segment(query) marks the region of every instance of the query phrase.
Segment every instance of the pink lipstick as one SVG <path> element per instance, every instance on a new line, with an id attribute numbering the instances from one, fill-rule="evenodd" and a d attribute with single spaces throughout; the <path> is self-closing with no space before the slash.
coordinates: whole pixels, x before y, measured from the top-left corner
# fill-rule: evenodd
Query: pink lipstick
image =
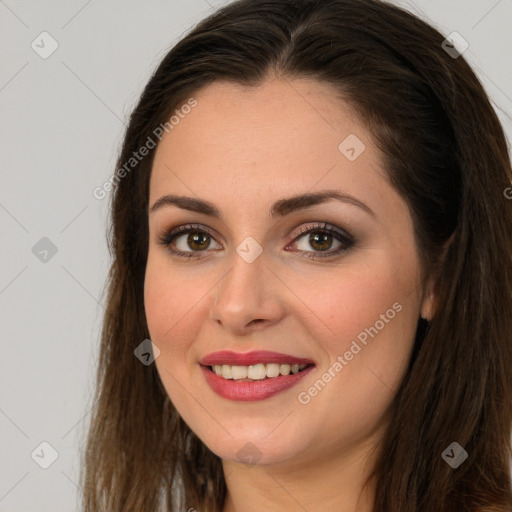
<path id="1" fill-rule="evenodd" d="M 207 382 L 213 391 L 224 398 L 236 401 L 252 401 L 261 400 L 271 397 L 292 387 L 313 370 L 315 364 L 311 359 L 298 357 L 280 353 L 267 351 L 254 351 L 246 353 L 238 353 L 230 351 L 221 351 L 209 354 L 200 361 L 200 365 Z"/>

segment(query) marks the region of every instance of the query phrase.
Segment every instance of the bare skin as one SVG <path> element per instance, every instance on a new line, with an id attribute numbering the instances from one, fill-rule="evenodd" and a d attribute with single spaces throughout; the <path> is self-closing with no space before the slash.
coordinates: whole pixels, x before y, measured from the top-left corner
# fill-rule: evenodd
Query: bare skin
<path id="1" fill-rule="evenodd" d="M 156 363 L 161 380 L 176 408 L 193 431 L 222 461 L 228 490 L 223 512 L 287 511 L 370 512 L 374 493 L 373 483 L 364 486 L 389 419 L 390 404 L 404 376 L 410 356 L 419 315 L 430 319 L 435 308 L 431 279 L 423 280 L 411 217 L 404 199 L 387 183 L 381 157 L 368 132 L 348 105 L 335 97 L 329 86 L 313 80 L 269 78 L 261 87 L 251 88 L 218 81 L 193 94 L 198 105 L 164 136 L 156 152 L 150 184 L 150 206 L 167 193 L 211 201 L 223 215 L 219 218 L 168 205 L 149 213 L 150 240 L 145 282 L 145 309 L 152 341 L 161 351 Z M 269 398 L 248 403 L 219 397 L 208 385 L 198 361 L 207 354 L 222 349 L 244 352 L 263 349 L 315 360 L 315 369 L 295 386 Z M 351 196 L 365 206 L 334 199 L 274 217 L 268 212 L 277 199 L 332 189 Z M 168 230 L 193 222 L 206 232 L 205 251 L 190 245 L 189 233 L 177 235 L 169 248 L 157 242 Z M 356 240 L 351 246 L 331 235 L 314 245 L 309 234 L 298 234 L 298 228 L 313 226 L 320 237 L 323 223 L 347 232 Z M 264 250 L 251 264 L 235 250 L 249 236 Z M 352 356 L 346 354 L 371 326 L 378 331 Z M 352 138 L 348 153 L 338 146 L 352 133 L 366 146 L 362 152 Z M 245 464 L 238 453 L 251 445 L 253 464 Z M 309 391 L 326 372 L 332 377 L 318 392 Z M 170 247 L 199 256 L 188 258 L 171 253 Z M 332 252 L 329 257 L 317 257 L 320 252 Z"/>

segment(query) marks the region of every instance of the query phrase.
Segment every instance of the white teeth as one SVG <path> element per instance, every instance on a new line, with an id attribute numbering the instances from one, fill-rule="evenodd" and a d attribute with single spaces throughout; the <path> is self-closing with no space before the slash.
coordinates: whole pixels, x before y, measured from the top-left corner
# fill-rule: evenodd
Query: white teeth
<path id="1" fill-rule="evenodd" d="M 238 380 L 247 378 L 247 367 L 245 366 L 233 366 L 231 367 L 232 377 L 234 380 Z"/>
<path id="2" fill-rule="evenodd" d="M 266 378 L 266 368 L 264 364 L 255 364 L 257 365 L 252 365 L 248 367 L 247 376 L 250 379 L 257 380 L 261 380 Z"/>
<path id="3" fill-rule="evenodd" d="M 229 365 L 222 365 L 222 371 L 221 375 L 225 378 L 228 379 L 232 378 L 232 367 Z"/>
<path id="4" fill-rule="evenodd" d="M 295 364 L 291 365 L 287 364 L 279 364 L 273 363 L 263 364 L 257 364 L 248 366 L 226 365 L 212 365 L 213 372 L 226 379 L 243 380 L 241 379 L 259 380 L 263 380 L 267 378 L 274 378 L 280 375 L 285 376 L 291 374 L 289 373 L 295 374 L 306 367 L 306 364 L 299 365 Z"/>
<path id="5" fill-rule="evenodd" d="M 280 374 L 279 365 L 280 364 L 271 363 L 266 365 L 266 376 L 269 378 L 276 377 Z"/>
<path id="6" fill-rule="evenodd" d="M 291 367 L 290 365 L 286 364 L 281 364 L 280 367 L 280 373 L 283 375 L 289 375 Z"/>

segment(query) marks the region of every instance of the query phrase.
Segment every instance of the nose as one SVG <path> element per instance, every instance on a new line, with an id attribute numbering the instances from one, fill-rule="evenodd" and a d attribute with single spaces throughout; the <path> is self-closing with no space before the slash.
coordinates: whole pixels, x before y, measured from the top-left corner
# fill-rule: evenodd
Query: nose
<path id="1" fill-rule="evenodd" d="M 243 335 L 279 322 L 285 314 L 285 307 L 283 293 L 284 284 L 276 276 L 270 267 L 264 252 L 250 263 L 242 258 L 237 252 L 233 251 L 230 268 L 214 289 L 214 298 L 210 313 L 210 319 L 217 323 L 225 330 L 234 334 Z"/>

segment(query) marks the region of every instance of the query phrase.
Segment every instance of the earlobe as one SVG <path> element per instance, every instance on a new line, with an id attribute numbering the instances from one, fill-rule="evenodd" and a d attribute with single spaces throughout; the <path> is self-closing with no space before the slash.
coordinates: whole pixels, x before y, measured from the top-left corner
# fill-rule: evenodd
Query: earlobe
<path id="1" fill-rule="evenodd" d="M 423 290 L 423 294 L 421 302 L 420 313 L 421 318 L 429 322 L 431 321 L 435 314 L 437 305 L 435 289 L 435 286 L 439 273 L 438 271 L 431 271 L 426 279 Z M 443 256 L 444 259 L 444 253 Z"/>
<path id="2" fill-rule="evenodd" d="M 430 322 L 436 313 L 437 307 L 437 296 L 435 292 L 435 284 L 440 273 L 439 271 L 429 277 L 420 311 L 420 316 L 425 320 Z M 443 265 L 445 260 L 446 254 L 454 238 L 454 233 L 453 233 L 445 243 L 443 248 L 442 261 L 441 265 Z"/>
<path id="3" fill-rule="evenodd" d="M 433 291 L 433 287 L 429 287 L 424 297 L 420 311 L 420 316 L 429 323 L 435 314 L 436 307 L 436 303 L 435 296 Z"/>

